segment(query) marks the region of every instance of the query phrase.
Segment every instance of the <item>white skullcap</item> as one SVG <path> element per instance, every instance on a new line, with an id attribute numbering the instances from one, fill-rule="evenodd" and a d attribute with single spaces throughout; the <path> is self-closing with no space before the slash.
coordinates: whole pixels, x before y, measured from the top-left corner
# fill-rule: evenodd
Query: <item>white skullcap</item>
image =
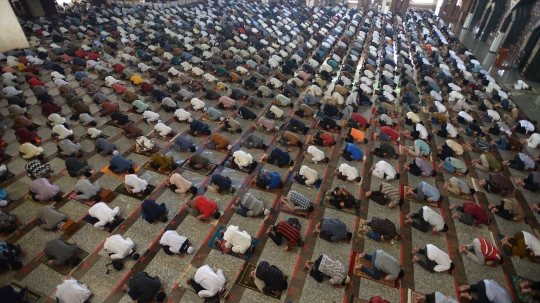
<path id="1" fill-rule="evenodd" d="M 194 249 L 191 245 L 189 248 L 188 246 L 187 253 L 188 254 L 190 255 L 194 253 Z"/>
<path id="2" fill-rule="evenodd" d="M 189 118 L 188 121 L 189 122 L 191 123 L 193 120 L 192 118 Z"/>
<path id="3" fill-rule="evenodd" d="M 120 154 L 118 150 L 114 150 L 112 154 L 115 155 L 119 155 Z"/>

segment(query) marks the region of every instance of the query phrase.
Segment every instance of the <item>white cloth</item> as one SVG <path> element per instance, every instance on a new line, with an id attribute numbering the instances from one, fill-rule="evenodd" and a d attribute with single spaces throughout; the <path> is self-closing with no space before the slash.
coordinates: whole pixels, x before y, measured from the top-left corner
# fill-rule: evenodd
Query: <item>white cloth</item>
<path id="1" fill-rule="evenodd" d="M 204 108 L 205 107 L 205 103 L 201 100 L 197 98 L 193 98 L 190 103 L 194 110 L 199 110 Z"/>
<path id="2" fill-rule="evenodd" d="M 428 135 L 428 132 L 424 125 L 418 123 L 417 125 L 416 123 L 416 132 L 417 130 L 420 134 L 419 138 L 422 139 L 427 139 Z"/>
<path id="3" fill-rule="evenodd" d="M 73 134 L 73 130 L 68 129 L 62 124 L 56 124 L 58 125 L 54 125 L 52 129 L 52 132 L 58 134 L 60 140 L 64 139 L 69 136 Z"/>
<path id="4" fill-rule="evenodd" d="M 94 224 L 95 227 L 99 229 L 103 229 L 106 224 L 114 220 L 114 218 L 118 215 L 120 210 L 118 206 L 113 209 L 110 208 L 107 204 L 103 202 L 99 202 L 94 205 L 89 209 L 89 213 L 91 217 L 97 218 L 99 221 Z M 126 178 L 127 180 L 127 175 Z"/>
<path id="5" fill-rule="evenodd" d="M 540 134 L 536 133 L 533 133 L 527 140 L 527 145 L 528 147 L 537 148 L 540 143 Z"/>
<path id="6" fill-rule="evenodd" d="M 468 122 L 472 122 L 474 119 L 471 115 L 464 111 L 460 111 L 458 114 L 459 116 L 463 118 Z"/>
<path id="7" fill-rule="evenodd" d="M 452 124 L 448 123 L 447 122 L 446 130 L 451 137 L 454 138 L 458 135 L 458 132 Z"/>
<path id="8" fill-rule="evenodd" d="M 354 167 L 351 166 L 346 163 L 342 163 L 339 167 L 338 170 L 341 174 L 347 176 L 347 180 L 351 181 L 355 180 L 358 176 L 359 175 L 358 170 Z"/>
<path id="9" fill-rule="evenodd" d="M 205 290 L 199 292 L 198 295 L 201 297 L 206 298 L 215 296 L 223 287 L 226 281 L 225 277 L 221 269 L 219 269 L 215 273 L 208 265 L 204 265 L 198 269 L 193 277 L 196 283 L 200 284 Z"/>
<path id="10" fill-rule="evenodd" d="M 325 157 L 325 155 L 323 151 L 312 145 L 310 145 L 307 149 L 307 153 L 308 153 L 312 156 L 312 160 L 316 163 L 322 161 Z"/>
<path id="11" fill-rule="evenodd" d="M 438 265 L 434 266 L 434 271 L 441 272 L 449 270 L 452 262 L 448 254 L 443 251 L 437 247 L 431 244 L 427 244 L 426 247 L 426 255 L 430 260 L 435 261 Z"/>
<path id="12" fill-rule="evenodd" d="M 178 120 L 182 121 L 186 121 L 191 118 L 191 114 L 183 109 L 181 108 L 179 109 L 177 109 L 174 114 L 178 119 Z"/>
<path id="13" fill-rule="evenodd" d="M 102 132 L 102 131 L 96 128 L 92 128 L 94 127 L 87 129 L 87 134 L 91 136 L 91 138 L 95 139 L 96 138 L 100 136 Z"/>
<path id="14" fill-rule="evenodd" d="M 120 235 L 112 235 L 106 239 L 104 245 L 104 249 L 110 254 L 110 258 L 114 260 L 123 259 L 130 254 L 133 250 L 135 243 L 129 238 L 125 239 Z"/>
<path id="15" fill-rule="evenodd" d="M 526 129 L 526 134 L 528 134 L 530 132 L 534 132 L 535 128 L 534 124 L 527 120 L 521 120 L 518 122 L 520 125 L 520 126 Z"/>
<path id="16" fill-rule="evenodd" d="M 172 128 L 168 126 L 161 122 L 158 122 L 154 127 L 154 131 L 156 131 L 158 132 L 160 136 L 167 136 L 172 130 Z"/>
<path id="17" fill-rule="evenodd" d="M 240 168 L 244 168 L 252 164 L 253 160 L 253 157 L 249 154 L 241 150 L 239 150 L 233 153 L 234 161 Z"/>
<path id="18" fill-rule="evenodd" d="M 48 116 L 48 120 L 52 122 L 50 123 L 54 125 L 53 126 L 62 124 L 66 122 L 66 119 L 58 114 L 56 113 L 54 113 Z"/>
<path id="19" fill-rule="evenodd" d="M 128 186 L 132 188 L 133 193 L 139 193 L 145 190 L 148 185 L 147 181 L 140 178 L 135 174 L 129 174 L 125 176 L 125 182 Z"/>
<path id="20" fill-rule="evenodd" d="M 188 238 L 184 236 L 180 236 L 175 230 L 167 230 L 162 236 L 160 240 L 160 244 L 169 246 L 169 250 L 173 253 L 175 254 L 179 254 L 180 253 L 180 249 L 185 242 L 188 241 Z"/>
<path id="21" fill-rule="evenodd" d="M 105 79 L 105 82 L 107 86 L 111 87 L 115 84 L 119 82 L 120 81 L 111 76 L 107 76 Z"/>
<path id="22" fill-rule="evenodd" d="M 304 165 L 300 168 L 299 173 L 299 175 L 304 177 L 306 179 L 305 181 L 306 185 L 311 185 L 315 184 L 316 181 L 317 183 L 318 177 L 318 172 L 312 169 L 305 165 Z"/>
<path id="23" fill-rule="evenodd" d="M 277 118 L 282 118 L 284 114 L 283 110 L 282 110 L 274 105 L 273 104 L 270 108 L 270 110 L 276 117 Z"/>
<path id="24" fill-rule="evenodd" d="M 64 280 L 63 283 L 57 286 L 56 296 L 61 303 L 82 303 L 86 301 L 92 294 L 87 285 L 78 283 L 76 279 L 70 278 L 71 279 Z"/>
<path id="25" fill-rule="evenodd" d="M 143 112 L 143 119 L 147 119 L 149 123 L 150 122 L 157 122 L 160 118 L 159 114 L 156 113 L 152 111 L 147 110 Z"/>
<path id="26" fill-rule="evenodd" d="M 524 238 L 527 249 L 532 251 L 533 253 L 534 251 L 535 256 L 540 256 L 540 240 L 531 234 L 527 232 L 523 231 Z"/>
<path id="27" fill-rule="evenodd" d="M 224 234 L 223 238 L 226 242 L 225 246 L 231 250 L 236 253 L 243 254 L 251 247 L 252 239 L 250 235 L 245 231 L 240 231 L 238 226 L 231 225 L 227 227 L 227 228 Z"/>
<path id="28" fill-rule="evenodd" d="M 514 85 L 514 89 L 519 90 L 528 90 L 529 88 L 529 86 L 522 80 L 518 80 L 516 84 Z"/>
<path id="29" fill-rule="evenodd" d="M 373 175 L 381 179 L 385 178 L 387 180 L 391 180 L 395 178 L 397 173 L 394 167 L 387 162 L 383 160 L 381 160 L 375 164 Z M 383 176 L 386 175 L 386 177 Z"/>
<path id="30" fill-rule="evenodd" d="M 490 116 L 493 120 L 495 122 L 500 120 L 500 116 L 498 112 L 494 110 L 489 110 L 488 108 L 487 112 L 488 116 Z"/>
<path id="31" fill-rule="evenodd" d="M 438 232 L 444 228 L 444 221 L 441 215 L 436 212 L 433 210 L 428 206 L 425 206 L 421 209 L 423 209 L 423 219 L 431 225 L 437 228 Z"/>

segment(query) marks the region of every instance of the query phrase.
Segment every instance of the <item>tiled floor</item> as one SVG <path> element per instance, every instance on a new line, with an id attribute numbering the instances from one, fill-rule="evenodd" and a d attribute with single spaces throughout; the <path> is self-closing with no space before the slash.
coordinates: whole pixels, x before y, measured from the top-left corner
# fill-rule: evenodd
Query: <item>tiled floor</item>
<path id="1" fill-rule="evenodd" d="M 471 243 L 477 237 L 490 238 L 489 231 L 510 236 L 519 231 L 532 231 L 539 228 L 540 215 L 531 211 L 530 206 L 538 201 L 538 194 L 516 189 L 512 198 L 519 201 L 526 214 L 526 222 L 519 224 L 490 214 L 492 225 L 478 227 L 465 225 L 451 218 L 450 204 L 461 205 L 465 200 L 447 196 L 434 210 L 442 215 L 450 230 L 437 236 L 419 231 L 403 223 L 408 212 L 416 212 L 424 205 L 407 201 L 401 208 L 391 209 L 364 198 L 365 191 L 378 189 L 383 180 L 371 177 L 369 170 L 380 159 L 367 152 L 381 143 L 374 141 L 358 145 L 368 156 L 365 162 L 350 162 L 338 155 L 343 143 L 340 139 L 333 148 L 321 147 L 330 162 L 318 164 L 308 163 L 301 154 L 307 149 L 308 143 L 301 149 L 290 153 L 293 158 L 297 156 L 293 172 L 306 165 L 315 170 L 323 181 L 320 189 L 313 189 L 293 181 L 286 181 L 282 191 L 278 195 L 246 187 L 246 183 L 262 170 L 277 171 L 284 180 L 290 170 L 261 162 L 251 174 L 220 166 L 225 154 L 202 148 L 208 137 L 192 137 L 187 134 L 188 124 L 175 122 L 171 113 L 165 113 L 157 102 L 150 105 L 174 131 L 192 139 L 198 147 L 197 151 L 219 166 L 214 171 L 229 177 L 238 190 L 234 195 L 206 192 L 205 196 L 215 201 L 224 215 L 216 224 L 202 223 L 182 210 L 187 201 L 194 198 L 176 194 L 166 187 L 168 176 L 142 168 L 137 174 L 156 188 L 149 198 L 166 205 L 170 222 L 151 224 L 141 218 L 140 199 L 120 194 L 108 204 L 112 208 L 118 206 L 126 222 L 113 233 L 131 238 L 143 257 L 137 262 L 125 259 L 125 269 L 105 275 L 105 266 L 110 260 L 101 245 L 110 234 L 80 220 L 88 211 L 88 206 L 66 197 L 55 206 L 79 224 L 79 229 L 72 235 L 64 235 L 59 231 L 46 231 L 38 228 L 34 213 L 43 205 L 25 199 L 31 179 L 26 176 L 25 166 L 28 161 L 18 155 L 19 145 L 11 128 L 5 128 L 2 138 L 8 143 L 4 151 L 13 157 L 6 165 L 17 176 L 1 185 L 15 203 L 6 210 L 27 224 L 8 238 L 7 242 L 18 242 L 27 255 L 22 260 L 25 267 L 17 272 L 8 272 L 0 277 L 0 281 L 7 282 L 13 277 L 47 297 L 47 302 L 53 302 L 55 288 L 65 277 L 36 260 L 47 241 L 58 237 L 75 240 L 80 248 L 91 254 L 73 273 L 78 280 L 89 285 L 94 294 L 91 302 L 133 302 L 119 290 L 134 272 L 143 271 L 160 277 L 169 302 L 202 302 L 197 295 L 176 285 L 183 270 L 189 265 L 200 266 L 204 264 L 224 271 L 231 294 L 229 302 L 279 302 L 259 292 L 234 284 L 245 261 L 210 248 L 208 242 L 219 226 L 236 225 L 259 239 L 259 244 L 249 263 L 264 261 L 276 266 L 288 277 L 289 285 L 280 299 L 285 302 L 349 302 L 353 296 L 367 299 L 378 294 L 390 302 L 405 302 L 406 289 L 410 288 L 425 293 L 439 291 L 455 298 L 457 285 L 477 282 L 481 279 L 494 279 L 506 289 L 510 288 L 505 277 L 508 273 L 539 281 L 540 264 L 514 258 L 505 258 L 505 265 L 493 268 L 476 264 L 457 252 L 458 245 Z M 323 253 L 350 269 L 353 253 L 371 252 L 382 249 L 401 262 L 406 275 L 397 289 L 351 274 L 352 282 L 345 288 L 336 288 L 326 282 L 319 284 L 301 269 L 306 261 L 316 259 Z M 271 225 L 295 216 L 271 208 L 279 195 L 286 195 L 292 189 L 308 197 L 316 206 L 309 219 L 298 217 L 305 245 L 296 252 L 287 252 L 265 237 L 265 231 Z M 50 178 L 66 194 L 72 191 L 77 180 L 65 174 L 64 160 L 56 155 L 56 144 L 48 141 L 52 129 L 44 125 L 46 118 L 42 116 L 31 89 L 25 83 L 22 87 L 35 123 L 40 124 L 38 134 L 45 139 L 42 145 L 47 161 L 55 171 Z M 90 108 L 99 128 L 126 158 L 132 159 L 135 166 L 143 166 L 150 158 L 130 151 L 135 142 L 119 133 L 122 129 L 105 124 L 110 117 L 99 117 L 98 108 L 69 73 L 69 65 L 61 63 L 66 69 L 69 81 Z M 265 152 L 269 153 L 274 146 L 284 149 L 277 141 L 283 132 L 264 134 L 251 128 L 253 122 L 234 117 L 242 126 L 242 134 L 220 133 L 230 139 L 232 145 L 249 153 L 256 159 Z M 432 243 L 451 255 L 457 267 L 453 274 L 431 273 L 411 263 L 413 246 L 422 248 Z M 387 218 L 399 228 L 402 239 L 399 246 L 391 246 L 357 237 L 358 221 L 374 217 Z M 79 141 L 86 152 L 84 158 L 96 172 L 91 179 L 105 189 L 116 189 L 124 180 L 98 171 L 109 163 L 109 158 L 94 152 L 94 141 L 87 139 Z M 361 200 L 358 216 L 320 205 L 321 192 L 341 186 Z M 339 218 L 353 235 L 351 243 L 329 243 L 311 232 L 324 217 Z M 159 243 L 160 234 L 167 229 L 188 237 L 196 252 L 183 258 L 165 255 Z M 261 200 L 272 212 L 265 218 L 245 218 L 228 210 L 232 202 L 249 192 Z M 400 170 L 401 179 L 386 181 L 397 187 L 404 185 L 415 187 L 422 180 L 436 187 L 438 182 L 448 181 L 451 175 L 441 173 L 435 178 L 417 177 Z M 361 183 L 343 182 L 332 174 L 343 162 L 356 168 L 363 178 Z M 514 92 L 514 101 L 534 117 L 538 111 L 538 99 L 535 94 Z M 239 147 L 239 141 L 253 131 L 271 147 L 266 151 Z M 71 110 L 64 102 L 47 71 L 42 71 L 41 78 L 50 93 L 67 116 Z M 171 150 L 169 140 L 155 139 L 156 146 L 180 164 L 192 154 Z M 209 176 L 181 168 L 177 170 L 203 193 L 202 186 L 208 182 Z M 487 51 L 477 40 L 471 40 L 469 32 L 462 30 L 458 36 L 471 48 L 478 58 Z M 486 210 L 489 203 L 500 203 L 501 196 L 478 192 L 473 199 Z M 518 79 L 514 75 L 492 69 L 492 77 L 506 85 Z M 130 118 L 147 134 L 153 130 L 153 125 L 144 123 L 140 114 L 129 113 Z M 471 177 L 484 180 L 489 174 L 472 168 L 469 176 L 460 178 L 472 186 Z M 415 158 L 402 156 L 396 160 L 386 160 L 398 170 Z M 527 173 L 506 168 L 502 173 L 508 177 L 526 177 Z M 507 159 L 515 157 L 516 152 L 495 150 L 496 157 Z M 471 159 L 479 159 L 479 153 L 466 152 L 461 158 L 469 166 Z M 78 137 L 87 130 L 72 121 L 67 121 Z M 360 107 L 358 111 L 368 118 L 378 116 L 370 114 L 372 107 Z M 264 98 L 264 109 L 253 109 L 259 116 L 270 107 L 270 99 Z M 108 88 L 101 89 L 114 102 L 120 98 Z M 437 137 L 430 141 L 432 151 L 445 140 Z M 7 101 L 0 99 L 0 113 L 7 115 Z M 325 97 L 329 97 L 336 80 L 324 90 Z M 293 116 L 292 110 L 287 108 L 285 122 Z M 213 132 L 218 128 L 217 122 L 208 122 Z M 127 110 L 131 105 L 119 101 L 122 110 Z M 411 126 L 400 123 L 398 128 L 412 130 Z M 224 116 L 234 116 L 233 111 L 223 110 Z M 537 149 L 526 149 L 532 155 L 540 154 Z M 412 141 L 402 138 L 401 144 L 412 145 Z M 364 56 L 357 71 L 363 73 Z M 97 74 L 87 73 L 98 84 Z M 204 100 L 208 106 L 215 105 L 215 101 Z M 316 130 L 310 129 L 306 137 L 314 135 Z M 379 131 L 381 127 L 371 126 L 370 131 Z M 302 97 L 291 99 L 298 105 Z M 361 76 L 358 72 L 355 76 L 355 85 Z M 50 39 L 44 39 L 43 45 L 51 44 Z M 345 110 L 345 119 L 349 119 L 350 111 Z M 432 114 L 422 114 L 425 121 Z M 462 143 L 473 139 L 464 136 Z M 187 106 L 188 102 L 180 102 L 181 107 Z M 127 83 L 129 91 L 136 88 Z M 195 119 L 202 113 L 192 113 Z M 315 125 L 305 119 L 306 125 Z M 377 73 L 375 85 L 379 86 Z M 428 132 L 433 127 L 427 123 Z M 205 83 L 207 88 L 214 84 Z M 530 84 L 537 89 L 540 85 Z"/>

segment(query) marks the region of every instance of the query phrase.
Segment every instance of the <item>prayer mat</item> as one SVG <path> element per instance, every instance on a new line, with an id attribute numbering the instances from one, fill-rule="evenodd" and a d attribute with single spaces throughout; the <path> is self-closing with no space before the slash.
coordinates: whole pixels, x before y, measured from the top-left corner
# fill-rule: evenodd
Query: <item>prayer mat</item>
<path id="1" fill-rule="evenodd" d="M 422 204 L 433 207 L 438 207 L 438 202 L 430 202 L 425 199 L 422 201 L 421 202 L 416 200 L 411 197 L 407 197 L 405 193 L 406 193 L 408 189 L 416 189 L 410 186 L 402 185 L 400 187 L 401 194 L 403 197 L 403 199 L 409 201 Z"/>
<path id="2" fill-rule="evenodd" d="M 343 119 L 344 115 L 344 113 L 342 112 L 340 112 L 337 117 L 329 117 L 335 120 L 339 120 Z M 320 110 L 317 112 L 317 116 L 322 117 L 326 116 L 326 114 L 325 116 L 322 110 Z"/>
<path id="3" fill-rule="evenodd" d="M 509 251 L 505 249 L 501 243 L 501 238 L 502 240 L 505 236 L 501 234 L 496 234 L 490 231 L 490 235 L 492 242 L 497 248 L 500 252 L 503 252 L 506 257 L 511 257 L 513 256 Z"/>
<path id="4" fill-rule="evenodd" d="M 314 129 L 328 132 L 336 134 L 341 134 L 341 129 L 337 130 L 333 129 L 329 130 L 328 129 L 324 129 L 318 125 L 314 128 Z M 304 134 L 305 134 L 308 132 L 306 131 Z M 307 128 L 306 128 L 306 129 L 310 130 Z"/>
<path id="5" fill-rule="evenodd" d="M 227 229 L 223 226 L 220 226 L 209 241 L 208 246 L 221 252 L 221 247 L 215 245 L 215 239 L 222 240 L 223 236 L 219 233 L 223 230 L 224 231 Z M 238 254 L 231 251 L 228 255 L 230 255 L 237 258 L 248 261 L 248 263 L 254 253 L 251 252 L 246 252 L 244 255 L 246 256 L 243 258 L 238 255 Z M 258 238 L 253 238 L 252 236 L 252 245 L 254 248 L 258 244 L 259 240 Z"/>
<path id="6" fill-rule="evenodd" d="M 2 182 L 0 184 L 2 184 L 6 182 L 10 182 L 9 180 L 15 176 L 15 174 L 14 174 L 10 172 L 9 172 L 5 180 Z"/>
<path id="7" fill-rule="evenodd" d="M 209 175 L 214 171 L 217 166 L 217 165 L 210 163 L 212 166 L 212 168 L 210 169 L 203 168 L 203 169 L 196 170 L 188 166 L 190 159 L 186 159 L 180 166 L 185 169 L 190 171 L 198 173 L 204 175 L 208 176 Z"/>
<path id="8" fill-rule="evenodd" d="M 256 190 L 265 192 L 270 193 L 275 195 L 279 195 L 283 190 L 283 188 L 266 189 L 262 189 L 258 187 L 257 186 L 254 182 L 256 180 L 257 176 L 253 176 L 247 184 L 246 186 L 247 188 L 251 188 Z"/>
<path id="9" fill-rule="evenodd" d="M 242 270 L 235 283 L 236 284 L 255 291 L 259 291 L 253 280 L 250 277 L 250 273 L 256 269 L 256 265 L 251 263 L 245 263 Z M 266 295 L 274 298 L 280 300 L 283 293 L 283 291 L 282 291 L 277 295 L 274 293 L 263 293 Z M 289 276 L 284 276 L 284 279 L 287 280 Z"/>
<path id="10" fill-rule="evenodd" d="M 56 203 L 52 198 L 48 200 L 43 202 L 41 201 L 34 200 L 30 194 L 27 194 L 25 197 L 26 200 L 35 203 L 39 203 L 41 205 L 51 205 L 55 203 Z M 59 192 L 60 195 L 64 196 L 63 193 L 64 192 Z"/>
<path id="11" fill-rule="evenodd" d="M 259 162 L 253 161 L 254 164 L 255 162 L 257 165 L 251 166 L 247 171 L 246 169 L 234 168 L 231 167 L 229 159 L 232 157 L 232 154 L 229 154 L 221 163 L 220 165 L 229 168 L 231 168 L 244 173 L 251 174 L 255 169 L 258 165 L 258 163 Z"/>
<path id="12" fill-rule="evenodd" d="M 296 132 L 294 133 L 297 133 L 305 135 L 307 134 L 310 128 L 309 127 L 305 127 L 303 132 L 302 133 Z M 280 128 L 280 130 L 287 130 L 287 128 L 288 122 L 284 123 Z"/>
<path id="13" fill-rule="evenodd" d="M 173 171 L 172 169 L 167 171 L 162 171 L 155 169 L 150 165 L 151 161 L 151 160 L 149 161 L 143 165 L 143 168 L 163 175 L 169 176 Z"/>
<path id="14" fill-rule="evenodd" d="M 52 265 L 48 263 L 48 258 L 47 256 L 44 252 L 41 257 L 37 260 L 44 264 L 48 267 L 54 270 L 64 276 L 67 276 L 75 267 L 72 266 L 69 262 L 63 265 Z M 82 260 L 84 260 L 89 254 L 89 253 L 79 248 L 75 254 Z"/>
<path id="15" fill-rule="evenodd" d="M 206 148 L 206 143 L 209 143 L 209 141 L 207 142 L 205 141 L 202 145 L 205 150 L 210 150 L 208 151 L 220 153 L 226 155 L 227 155 L 234 150 L 233 149 L 229 150 L 225 150 L 211 149 L 207 147 Z M 234 147 L 234 144 L 231 145 Z"/>
<path id="16" fill-rule="evenodd" d="M 396 145 L 398 144 L 398 142 L 394 140 L 385 141 L 378 138 L 379 137 L 375 138 L 375 132 L 370 132 L 369 136 L 371 141 L 382 142 L 380 143 L 384 142 Z M 367 139 L 367 136 L 366 137 Z"/>
<path id="17" fill-rule="evenodd" d="M 456 195 L 445 189 L 444 188 L 444 183 L 446 182 L 435 182 L 437 183 L 437 187 L 439 190 L 441 195 L 444 196 L 448 196 L 462 199 L 469 200 L 473 200 L 473 197 L 470 195 L 460 194 L 462 195 Z"/>
<path id="18" fill-rule="evenodd" d="M 43 294 L 33 289 L 29 288 L 27 288 L 26 293 L 27 297 L 23 298 L 29 303 L 33 303 L 42 302 L 44 301 L 46 296 Z M 19 282 L 15 280 L 10 281 L 10 285 L 16 292 L 20 292 L 23 288 L 24 286 Z"/>
<path id="19" fill-rule="evenodd" d="M 399 282 L 396 281 L 398 280 L 392 281 L 386 281 L 385 279 L 387 275 L 387 274 L 383 272 L 380 279 L 376 280 L 371 277 L 362 271 L 360 270 L 355 269 L 355 267 L 361 265 L 371 269 L 372 267 L 371 261 L 359 257 L 359 256 L 356 252 L 354 255 L 355 261 L 351 263 L 353 267 L 352 270 L 353 274 L 362 278 L 370 279 L 371 280 L 382 284 L 390 287 L 397 288 L 399 287 Z"/>
<path id="20" fill-rule="evenodd" d="M 404 151 L 404 147 L 407 147 L 404 145 L 399 145 L 398 150 L 399 155 L 403 155 L 409 157 L 416 158 L 416 157 L 407 152 Z M 427 155 L 421 156 L 422 159 L 428 161 L 433 162 L 433 158 L 431 154 L 429 155 Z"/>
<path id="21" fill-rule="evenodd" d="M 198 267 L 196 267 L 190 264 L 184 271 L 177 282 L 177 284 L 186 289 L 195 293 L 195 291 L 193 287 L 187 283 L 187 278 L 190 277 L 193 279 L 195 274 L 198 269 Z"/>
<path id="22" fill-rule="evenodd" d="M 92 225 L 94 225 L 94 224 L 99 221 L 97 219 L 93 219 L 90 215 L 88 215 L 82 219 L 84 221 Z M 111 234 L 119 227 L 122 225 L 125 220 L 126 219 L 123 219 L 119 221 L 115 227 L 110 229 L 108 232 Z M 107 227 L 111 228 L 110 223 L 107 223 L 104 227 L 104 228 Z"/>
<path id="23" fill-rule="evenodd" d="M 112 171 L 109 168 L 110 165 L 107 165 L 101 169 L 100 172 L 105 174 L 109 175 L 122 179 L 124 179 L 127 174 L 129 174 L 127 171 L 122 173 L 116 174 Z M 136 166 L 132 166 L 135 171 L 135 173 L 139 171 L 141 167 Z"/>
<path id="24" fill-rule="evenodd" d="M 110 120 L 103 125 L 106 125 L 112 126 L 115 127 L 120 128 L 119 126 L 112 122 L 114 121 Z"/>
<path id="25" fill-rule="evenodd" d="M 311 219 L 312 215 L 313 214 L 306 211 L 295 211 L 288 208 L 287 206 L 282 204 L 278 199 L 276 207 L 275 206 L 276 211 L 292 215 L 308 219 L 309 220 Z M 310 205 L 314 207 L 315 205 L 314 203 L 310 203 Z"/>
<path id="26" fill-rule="evenodd" d="M 350 303 L 369 303 L 369 300 L 366 300 L 355 297 L 352 297 Z"/>
<path id="27" fill-rule="evenodd" d="M 359 210 L 361 202 L 362 201 L 357 199 L 358 208 L 343 208 L 339 209 L 334 206 L 328 201 L 325 200 L 326 196 L 326 192 L 323 192 L 321 197 L 319 201 L 319 206 L 321 206 L 334 209 L 340 211 L 350 214 L 358 216 L 359 214 Z"/>
<path id="28" fill-rule="evenodd" d="M 442 167 L 438 167 L 437 163 L 436 166 L 437 164 L 436 169 L 436 170 L 438 174 L 440 173 L 449 175 L 454 176 L 455 176 L 455 174 L 447 170 Z"/>
<path id="29" fill-rule="evenodd" d="M 421 293 L 411 289 L 408 289 L 408 303 L 414 303 L 416 298 L 418 298 L 423 296 L 425 295 Z"/>
<path id="30" fill-rule="evenodd" d="M 9 234 L 4 231 L 1 231 L 0 234 L 0 239 L 4 240 L 6 239 L 18 230 L 25 225 L 23 222 L 17 219 L 14 223 L 15 227 L 16 225 L 17 230 L 16 230 L 12 233 Z"/>
<path id="31" fill-rule="evenodd" d="M 151 131 L 146 137 L 149 139 L 157 139 L 165 141 L 169 141 L 169 143 L 172 138 L 176 137 L 177 133 L 173 132 L 169 133 L 172 135 L 168 136 L 161 136 L 158 132 L 154 131 Z"/>
<path id="32" fill-rule="evenodd" d="M 322 186 L 323 180 L 324 179 L 318 179 L 315 184 L 315 188 L 318 189 Z M 285 182 L 293 182 L 293 176 L 295 174 L 289 174 L 285 180 L 287 181 Z M 294 182 L 299 183 L 295 181 L 294 181 Z"/>
<path id="33" fill-rule="evenodd" d="M 479 192 L 486 193 L 486 192 L 483 187 L 479 186 L 478 181 L 479 183 L 479 179 L 478 179 L 471 177 L 471 181 L 476 192 Z"/>
<path id="34" fill-rule="evenodd" d="M 97 203 L 93 198 L 86 200 L 82 200 L 77 198 L 77 194 L 75 189 L 68 194 L 68 198 L 79 202 L 89 207 L 91 207 L 95 204 Z M 103 191 L 104 190 L 100 190 L 97 194 L 101 194 Z"/>
<path id="35" fill-rule="evenodd" d="M 528 293 L 522 293 L 521 290 L 520 283 L 525 282 L 535 282 L 532 280 L 510 274 L 509 275 L 509 282 L 511 285 L 515 296 L 517 300 L 517 302 L 524 303 L 531 303 L 538 302 Z"/>
<path id="36" fill-rule="evenodd" d="M 100 136 L 96 138 L 91 138 L 91 136 L 86 133 L 86 134 L 83 135 L 79 138 L 82 140 L 87 139 L 95 141 L 96 140 L 100 138 L 107 139 L 110 137 L 102 133 L 101 136 Z"/>
<path id="37" fill-rule="evenodd" d="M 115 193 L 131 197 L 141 201 L 145 200 L 148 196 L 152 194 L 152 193 L 156 188 L 155 186 L 148 184 L 147 187 L 151 188 L 151 193 L 148 195 L 144 195 L 144 193 L 142 197 L 137 196 L 137 194 L 129 193 L 124 186 L 124 184 L 120 184 L 114 191 Z"/>
<path id="38" fill-rule="evenodd" d="M 130 148 L 127 152 L 139 154 L 145 156 L 150 157 L 154 154 L 160 151 L 161 150 L 159 147 L 155 146 L 149 151 L 143 152 L 137 152 L 135 146 L 134 146 Z"/>
<path id="39" fill-rule="evenodd" d="M 283 115 L 282 118 L 268 118 L 276 121 L 285 121 L 288 116 Z M 266 114 L 261 115 L 264 117 L 267 117 Z"/>
<path id="40" fill-rule="evenodd" d="M 375 241 L 367 236 L 361 229 L 363 228 L 367 228 L 369 232 L 370 230 L 371 232 L 372 228 L 366 224 L 366 225 L 359 224 L 358 231 L 357 233 L 358 237 L 366 239 L 373 241 Z M 398 240 L 392 239 L 392 240 L 384 242 L 377 242 L 382 244 L 395 247 L 399 249 L 400 244 L 400 240 Z M 398 234 L 401 238 L 400 230 L 398 226 L 396 229 Z"/>

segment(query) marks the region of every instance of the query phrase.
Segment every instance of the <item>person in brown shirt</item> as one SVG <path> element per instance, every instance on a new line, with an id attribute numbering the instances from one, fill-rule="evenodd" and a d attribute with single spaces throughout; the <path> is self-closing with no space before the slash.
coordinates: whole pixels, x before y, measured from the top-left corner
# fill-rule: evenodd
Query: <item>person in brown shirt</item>
<path id="1" fill-rule="evenodd" d="M 235 83 L 239 83 L 243 81 L 242 80 L 239 75 L 233 72 L 230 72 L 228 76 L 228 81 Z"/>
<path id="2" fill-rule="evenodd" d="M 194 80 L 188 76 L 184 74 L 180 74 L 179 77 L 179 81 L 180 79 L 181 84 L 188 84 L 192 82 Z"/>
<path id="3" fill-rule="evenodd" d="M 339 93 L 340 95 L 345 96 L 349 93 L 349 90 L 344 87 L 340 85 L 336 85 L 334 89 L 334 91 Z"/>
<path id="4" fill-rule="evenodd" d="M 300 148 L 302 148 L 302 143 L 297 135 L 289 131 L 285 131 L 279 141 L 279 143 L 285 146 L 296 146 Z"/>
<path id="5" fill-rule="evenodd" d="M 213 150 L 222 150 L 226 151 L 232 149 L 232 147 L 230 144 L 230 140 L 226 137 L 218 133 L 215 133 L 211 135 L 210 140 L 211 141 L 206 144 L 205 143 L 205 147 Z"/>
<path id="6" fill-rule="evenodd" d="M 124 125 L 123 127 L 126 137 L 133 139 L 137 139 L 136 138 L 142 135 L 142 130 L 136 126 L 135 125 L 133 122 L 129 122 L 125 124 Z"/>
<path id="7" fill-rule="evenodd" d="M 123 101 L 126 102 L 131 103 L 136 100 L 138 99 L 138 95 L 132 92 L 128 91 L 126 91 L 125 93 L 124 91 Z"/>
<path id="8" fill-rule="evenodd" d="M 114 104 L 108 101 L 101 103 L 102 108 L 100 111 L 102 114 L 99 116 L 103 117 L 110 114 L 111 113 L 118 110 L 119 109 L 119 105 L 118 104 Z"/>

